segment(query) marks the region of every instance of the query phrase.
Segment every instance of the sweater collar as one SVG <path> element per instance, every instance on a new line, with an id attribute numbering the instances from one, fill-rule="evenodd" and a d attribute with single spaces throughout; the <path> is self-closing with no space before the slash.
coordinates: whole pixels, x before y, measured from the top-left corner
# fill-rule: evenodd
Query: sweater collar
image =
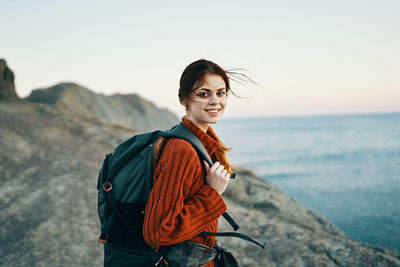
<path id="1" fill-rule="evenodd" d="M 182 122 L 188 129 L 192 131 L 201 142 L 204 146 L 210 156 L 212 155 L 219 146 L 219 143 L 218 138 L 215 133 L 210 126 L 208 129 L 206 133 L 197 126 L 185 116 L 185 117 L 182 118 Z"/>

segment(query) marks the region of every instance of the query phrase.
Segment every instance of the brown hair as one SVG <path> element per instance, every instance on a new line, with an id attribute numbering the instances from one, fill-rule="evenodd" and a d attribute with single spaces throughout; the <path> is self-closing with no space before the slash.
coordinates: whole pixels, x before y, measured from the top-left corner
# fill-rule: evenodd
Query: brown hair
<path id="1" fill-rule="evenodd" d="M 211 61 L 203 59 L 200 59 L 188 65 L 183 72 L 180 81 L 179 95 L 179 99 L 182 104 L 191 97 L 192 92 L 200 87 L 204 77 L 207 74 L 215 74 L 220 76 L 224 80 L 226 88 L 227 93 L 231 91 L 229 78 L 227 72 L 217 64 Z M 232 168 L 227 157 L 226 152 L 231 149 L 224 145 L 218 137 L 217 138 L 220 145 L 219 146 L 214 153 L 215 159 L 222 164 L 229 173 L 232 173 Z"/>
<path id="2" fill-rule="evenodd" d="M 180 102 L 184 101 L 189 99 L 192 92 L 200 87 L 204 77 L 207 74 L 215 74 L 220 76 L 224 80 L 226 87 L 227 92 L 231 91 L 230 90 L 230 83 L 229 78 L 226 71 L 214 62 L 203 59 L 200 59 L 188 65 L 184 70 L 182 74 L 180 79 L 179 96 Z"/>

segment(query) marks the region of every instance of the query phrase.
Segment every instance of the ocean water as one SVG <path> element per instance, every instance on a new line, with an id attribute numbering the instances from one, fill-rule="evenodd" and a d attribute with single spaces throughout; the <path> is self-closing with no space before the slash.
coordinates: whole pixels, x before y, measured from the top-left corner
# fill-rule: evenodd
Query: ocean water
<path id="1" fill-rule="evenodd" d="M 259 176 L 274 183 L 288 195 L 297 200 L 307 208 L 318 211 L 333 222 L 350 237 L 375 245 L 396 248 L 400 253 L 400 113 L 380 114 L 313 116 L 290 117 L 223 119 L 213 127 L 224 143 L 232 149 L 229 156 L 233 164 L 251 169 Z"/>

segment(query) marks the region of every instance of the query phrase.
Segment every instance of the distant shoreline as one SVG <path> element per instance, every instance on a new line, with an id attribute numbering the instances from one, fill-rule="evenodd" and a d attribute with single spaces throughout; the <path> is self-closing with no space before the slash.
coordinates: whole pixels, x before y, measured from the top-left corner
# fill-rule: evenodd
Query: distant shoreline
<path id="1" fill-rule="evenodd" d="M 222 119 L 227 121 L 230 120 L 238 120 L 257 119 L 271 119 L 286 118 L 284 119 L 291 118 L 304 118 L 311 117 L 309 118 L 326 117 L 331 117 L 352 116 L 367 116 L 394 115 L 400 115 L 400 111 L 390 111 L 386 112 L 374 112 L 346 113 L 334 113 L 318 114 L 314 114 L 284 115 L 258 116 L 254 116 L 232 117 L 226 117 Z"/>

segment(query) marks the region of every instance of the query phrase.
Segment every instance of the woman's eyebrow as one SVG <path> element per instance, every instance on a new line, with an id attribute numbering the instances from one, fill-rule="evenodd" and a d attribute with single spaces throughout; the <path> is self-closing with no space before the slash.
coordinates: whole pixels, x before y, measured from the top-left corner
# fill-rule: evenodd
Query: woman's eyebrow
<path id="1" fill-rule="evenodd" d="M 200 88 L 196 90 L 202 90 L 210 92 L 211 90 L 212 89 L 204 88 Z M 225 86 L 224 88 L 221 88 L 215 90 L 217 91 L 226 90 Z"/>

